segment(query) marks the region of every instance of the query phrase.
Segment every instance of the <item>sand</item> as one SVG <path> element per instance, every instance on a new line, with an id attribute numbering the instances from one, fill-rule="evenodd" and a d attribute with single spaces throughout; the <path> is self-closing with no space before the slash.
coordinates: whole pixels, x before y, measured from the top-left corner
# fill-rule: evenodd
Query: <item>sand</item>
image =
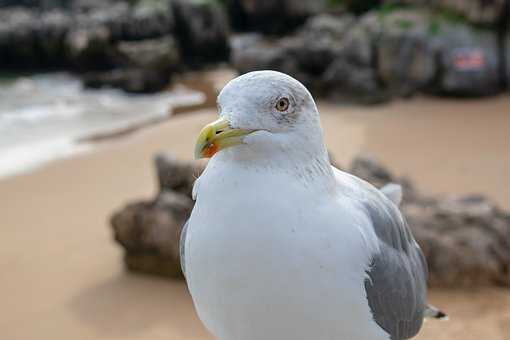
<path id="1" fill-rule="evenodd" d="M 184 159 L 191 158 L 195 136 L 203 125 L 215 117 L 212 109 L 190 114 L 184 114 L 119 139 L 98 144 L 94 152 L 54 162 L 30 173 L 0 180 L 1 215 L 0 258 L 0 290 L 2 294 L 0 313 L 0 339 L 77 340 L 84 339 L 138 339 L 142 340 L 175 339 L 211 339 L 198 320 L 183 282 L 126 273 L 123 269 L 121 249 L 113 242 L 108 223 L 111 212 L 131 200 L 150 198 L 156 191 L 154 172 L 151 160 L 154 153 L 165 149 Z M 510 97 L 501 97 L 488 100 L 454 102 L 420 98 L 371 108 L 341 107 L 326 103 L 320 103 L 327 142 L 339 162 L 346 164 L 357 152 L 372 153 L 398 173 L 410 175 L 423 191 L 433 193 L 483 192 L 496 200 L 502 206 L 510 210 L 510 186 L 504 184 L 510 171 L 508 128 L 510 124 Z M 476 291 L 456 290 L 431 290 L 430 300 L 447 311 L 452 319 L 448 322 L 427 322 L 419 339 L 504 340 L 510 333 L 510 289 L 485 288 Z"/>

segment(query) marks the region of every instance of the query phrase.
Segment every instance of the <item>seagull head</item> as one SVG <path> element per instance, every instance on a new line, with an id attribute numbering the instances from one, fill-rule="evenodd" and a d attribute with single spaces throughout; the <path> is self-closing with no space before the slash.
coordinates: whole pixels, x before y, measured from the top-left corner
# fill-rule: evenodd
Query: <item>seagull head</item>
<path id="1" fill-rule="evenodd" d="M 286 153 L 294 151 L 304 152 L 311 154 L 324 151 L 319 115 L 314 101 L 308 90 L 297 80 L 285 74 L 274 71 L 257 71 L 242 75 L 230 81 L 219 94 L 218 99 L 219 119 L 205 126 L 198 136 L 195 149 L 195 158 L 209 158 L 221 151 L 227 149 L 231 152 L 244 154 L 268 156 L 268 154 L 275 154 L 275 149 Z"/>

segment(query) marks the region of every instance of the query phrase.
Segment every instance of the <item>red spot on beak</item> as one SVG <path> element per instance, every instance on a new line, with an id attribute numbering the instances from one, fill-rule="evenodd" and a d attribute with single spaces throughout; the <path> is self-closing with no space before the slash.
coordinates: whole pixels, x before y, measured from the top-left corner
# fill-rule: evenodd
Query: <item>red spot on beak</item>
<path id="1" fill-rule="evenodd" d="M 210 143 L 203 151 L 203 156 L 207 157 L 205 158 L 210 158 L 216 153 L 217 153 L 219 148 L 218 147 L 215 143 Z"/>

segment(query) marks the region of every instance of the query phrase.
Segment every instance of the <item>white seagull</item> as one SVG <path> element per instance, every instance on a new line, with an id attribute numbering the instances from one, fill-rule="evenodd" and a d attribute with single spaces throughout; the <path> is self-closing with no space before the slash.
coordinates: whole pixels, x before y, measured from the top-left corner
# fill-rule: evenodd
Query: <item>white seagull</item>
<path id="1" fill-rule="evenodd" d="M 196 149 L 196 158 L 211 157 L 205 170 L 195 183 L 193 193 L 196 203 L 181 237 L 181 259 L 188 286 L 200 319 L 218 340 L 397 340 L 411 338 L 420 330 L 425 316 L 440 318 L 446 315 L 426 303 L 427 266 L 422 253 L 399 210 L 400 187 L 393 185 L 381 191 L 364 181 L 331 166 L 325 145 L 318 111 L 311 95 L 302 84 L 290 76 L 275 71 L 258 71 L 243 75 L 229 82 L 218 96 L 220 118 L 203 129 L 198 138 Z"/>

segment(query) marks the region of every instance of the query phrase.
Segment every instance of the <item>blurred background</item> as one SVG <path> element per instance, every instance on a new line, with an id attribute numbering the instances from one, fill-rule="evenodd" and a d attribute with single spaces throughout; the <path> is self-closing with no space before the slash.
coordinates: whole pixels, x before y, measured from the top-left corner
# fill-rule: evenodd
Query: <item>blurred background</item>
<path id="1" fill-rule="evenodd" d="M 396 181 L 404 186 L 403 211 L 430 264 L 430 301 L 450 314 L 450 322 L 426 322 L 418 339 L 478 340 L 504 340 L 510 333 L 510 187 L 507 183 L 510 165 L 510 0 L 497 0 L 0 0 L 0 255 L 0 339 L 183 339 L 198 340 L 213 339 L 197 319 L 179 267 L 178 240 L 182 226 L 193 206 L 189 190 L 205 164 L 192 160 L 194 140 L 203 125 L 216 117 L 216 95 L 227 82 L 239 74 L 260 69 L 280 70 L 297 78 L 309 88 L 318 102 L 327 144 L 335 164 L 379 186 Z"/>

